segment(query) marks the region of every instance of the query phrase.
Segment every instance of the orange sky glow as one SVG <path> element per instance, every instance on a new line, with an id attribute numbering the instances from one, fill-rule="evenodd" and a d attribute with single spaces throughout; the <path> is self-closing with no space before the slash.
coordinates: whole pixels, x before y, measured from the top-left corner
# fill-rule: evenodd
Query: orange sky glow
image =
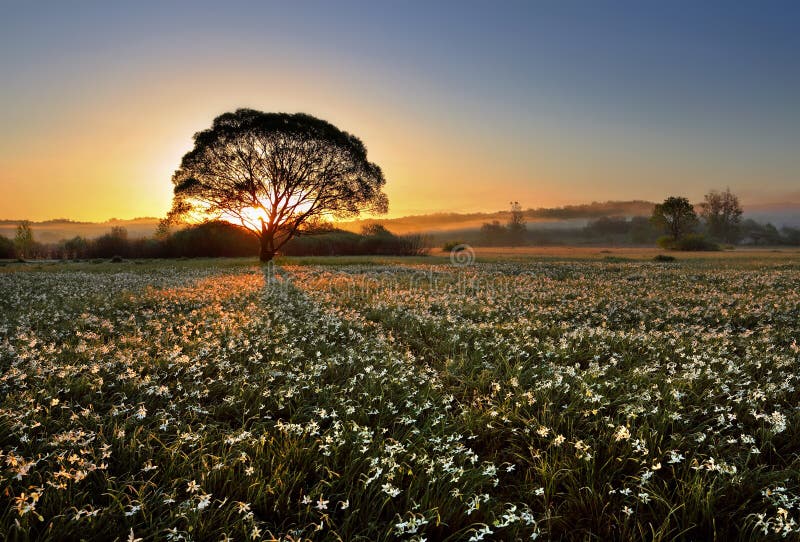
<path id="1" fill-rule="evenodd" d="M 207 128 L 216 115 L 242 107 L 271 111 L 310 113 L 362 138 L 370 160 L 384 168 L 390 217 L 437 212 L 498 211 L 514 199 L 527 208 L 613 200 L 660 200 L 669 195 L 684 195 L 697 202 L 709 189 L 731 187 L 746 204 L 797 201 L 798 141 L 797 72 L 786 70 L 790 49 L 769 50 L 766 38 L 721 30 L 712 36 L 680 19 L 653 27 L 644 37 L 637 29 L 649 15 L 633 11 L 629 27 L 609 13 L 548 14 L 523 9 L 453 12 L 437 8 L 387 13 L 349 5 L 331 11 L 323 4 L 281 10 L 265 5 L 246 22 L 211 4 L 186 15 L 176 7 L 131 7 L 98 4 L 80 7 L 53 6 L 46 14 L 23 6 L 0 22 L 0 64 L 5 81 L 0 91 L 0 219 L 69 219 L 86 221 L 166 215 L 172 199 L 171 177 L 197 131 Z M 732 54 L 733 47 L 753 52 L 764 46 L 764 55 Z M 489 31 L 486 19 L 491 17 L 504 32 Z M 696 50 L 688 60 L 683 52 L 691 41 Z M 770 52 L 771 65 L 755 61 Z"/>

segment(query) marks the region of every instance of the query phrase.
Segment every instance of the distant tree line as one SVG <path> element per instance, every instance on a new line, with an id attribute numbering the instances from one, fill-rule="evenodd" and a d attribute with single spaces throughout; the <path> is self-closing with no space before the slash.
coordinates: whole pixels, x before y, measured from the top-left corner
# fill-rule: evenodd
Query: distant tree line
<path id="1" fill-rule="evenodd" d="M 590 204 L 569 205 L 561 207 L 551 208 L 529 209 L 523 214 L 531 218 L 537 218 L 561 220 L 578 219 L 582 218 L 587 219 L 597 219 L 610 216 L 622 216 L 646 212 L 650 212 L 652 205 L 649 201 L 634 200 L 633 201 L 613 202 L 594 202 Z"/>
<path id="2" fill-rule="evenodd" d="M 718 242 L 730 245 L 742 244 L 753 245 L 800 245 L 800 229 L 785 226 L 780 230 L 770 223 L 762 224 L 750 219 L 742 220 L 743 211 L 738 198 L 729 188 L 724 191 L 713 190 L 705 195 L 703 202 L 697 206 L 699 214 L 687 198 L 672 196 L 655 206 L 650 222 L 666 234 L 657 240 L 661 247 L 683 250 L 711 250 L 719 248 Z"/>
<path id="3" fill-rule="evenodd" d="M 510 205 L 509 217 L 507 223 L 503 225 L 497 220 L 492 221 L 488 223 L 484 223 L 481 228 L 481 244 L 488 246 L 510 246 L 514 247 L 527 244 L 527 227 L 524 217 L 522 208 L 518 201 L 512 201 Z"/>
<path id="4" fill-rule="evenodd" d="M 645 217 L 631 217 L 602 216 L 590 221 L 583 227 L 561 228 L 553 228 L 541 227 L 528 229 L 521 206 L 517 201 L 512 202 L 507 222 L 503 224 L 496 220 L 482 224 L 478 237 L 470 240 L 468 235 L 463 237 L 478 245 L 485 246 L 507 246 L 602 243 L 607 244 L 653 244 L 659 235 L 659 230 Z M 547 217 L 556 219 L 561 211 L 569 211 L 569 217 L 573 219 L 578 211 L 595 212 L 598 204 L 571 207 L 556 210 L 560 212 Z"/>
<path id="5" fill-rule="evenodd" d="M 694 207 L 685 197 L 672 196 L 654 206 L 651 217 L 639 216 L 605 216 L 589 220 L 584 227 L 560 228 L 541 226 L 528 229 L 523 219 L 523 212 L 517 202 L 513 202 L 505 225 L 498 220 L 484 223 L 477 234 L 459 233 L 459 241 L 484 246 L 507 246 L 569 244 L 650 245 L 657 243 L 662 247 L 683 250 L 701 250 L 718 249 L 721 244 L 767 246 L 785 245 L 800 246 L 800 228 L 784 227 L 780 229 L 770 223 L 763 224 L 750 219 L 742 219 L 742 209 L 737 196 L 728 189 L 724 191 L 713 190 L 705 195 L 703 202 Z M 458 244 L 448 237 L 443 237 L 443 247 Z M 580 206 L 569 207 L 572 217 Z M 585 206 L 587 211 L 594 210 L 594 206 Z"/>
<path id="6" fill-rule="evenodd" d="M 78 236 L 55 243 L 36 243 L 29 223 L 24 222 L 19 225 L 16 238 L 12 240 L 0 236 L 0 259 L 66 259 L 153 258 L 206 257 L 243 257 L 258 256 L 260 249 L 259 240 L 242 227 L 224 221 L 214 221 L 191 226 L 171 232 L 161 229 L 151 238 L 130 238 L 126 229 L 122 227 L 113 227 L 107 234 L 91 239 Z M 395 235 L 380 225 L 374 224 L 364 228 L 361 234 L 332 229 L 320 234 L 294 238 L 283 247 L 281 254 L 288 255 L 420 255 L 426 252 L 426 239 L 420 235 Z"/>
<path id="7" fill-rule="evenodd" d="M 628 218 L 624 217 L 603 217 L 589 222 L 583 229 L 586 238 L 639 245 L 646 245 L 654 243 L 659 235 L 659 231 L 655 228 L 647 217 L 636 216 Z"/>
<path id="8" fill-rule="evenodd" d="M 302 256 L 306 255 L 317 256 L 348 255 L 396 255 L 405 256 L 424 255 L 428 249 L 428 241 L 425 236 L 418 234 L 395 235 L 379 224 L 370 224 L 363 228 L 361 234 L 340 230 L 333 230 L 325 233 L 294 238 L 283 247 L 282 254 L 288 256 Z"/>

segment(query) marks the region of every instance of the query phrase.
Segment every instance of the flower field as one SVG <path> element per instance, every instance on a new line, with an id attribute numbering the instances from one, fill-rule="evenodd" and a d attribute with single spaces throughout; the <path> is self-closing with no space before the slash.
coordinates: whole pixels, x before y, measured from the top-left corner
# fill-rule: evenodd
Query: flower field
<path id="1" fill-rule="evenodd" d="M 682 261 L 666 265 L 647 261 L 514 261 L 457 266 L 433 257 L 430 262 L 327 265 L 285 265 L 276 271 L 237 261 L 102 265 L 62 264 L 36 269 L 0 268 L 0 540 L 551 540 L 745 540 L 800 539 L 800 263 L 794 259 Z"/>

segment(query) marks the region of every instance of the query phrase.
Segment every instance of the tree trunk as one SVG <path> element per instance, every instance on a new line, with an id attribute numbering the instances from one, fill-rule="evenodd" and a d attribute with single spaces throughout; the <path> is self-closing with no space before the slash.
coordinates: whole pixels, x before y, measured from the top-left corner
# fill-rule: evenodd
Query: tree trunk
<path id="1" fill-rule="evenodd" d="M 265 245 L 262 240 L 260 254 L 259 258 L 261 262 L 268 262 L 272 260 L 274 256 L 274 251 L 269 250 Z"/>
<path id="2" fill-rule="evenodd" d="M 675 241 L 678 241 L 680 237 L 681 231 L 680 225 L 677 218 L 674 218 L 671 227 L 672 232 L 671 232 L 673 237 Z"/>
<path id="3" fill-rule="evenodd" d="M 274 234 L 268 231 L 267 226 L 262 219 L 262 230 L 260 238 L 260 253 L 259 258 L 261 262 L 268 262 L 272 260 L 275 254 L 273 238 Z"/>

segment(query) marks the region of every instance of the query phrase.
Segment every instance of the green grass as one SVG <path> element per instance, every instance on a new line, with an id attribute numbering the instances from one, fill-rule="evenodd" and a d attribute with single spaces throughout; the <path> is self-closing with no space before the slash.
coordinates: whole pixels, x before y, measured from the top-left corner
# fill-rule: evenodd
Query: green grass
<path id="1" fill-rule="evenodd" d="M 155 539 L 412 540 L 544 539 L 599 540 L 743 540 L 797 538 L 800 504 L 800 398 L 797 365 L 800 360 L 800 268 L 792 256 L 759 260 L 741 258 L 683 259 L 665 265 L 627 254 L 603 253 L 598 258 L 551 261 L 529 255 L 508 263 L 492 256 L 475 266 L 453 267 L 446 255 L 421 258 L 284 258 L 275 277 L 249 259 L 10 264 L 0 270 L 0 540 L 74 540 Z"/>

